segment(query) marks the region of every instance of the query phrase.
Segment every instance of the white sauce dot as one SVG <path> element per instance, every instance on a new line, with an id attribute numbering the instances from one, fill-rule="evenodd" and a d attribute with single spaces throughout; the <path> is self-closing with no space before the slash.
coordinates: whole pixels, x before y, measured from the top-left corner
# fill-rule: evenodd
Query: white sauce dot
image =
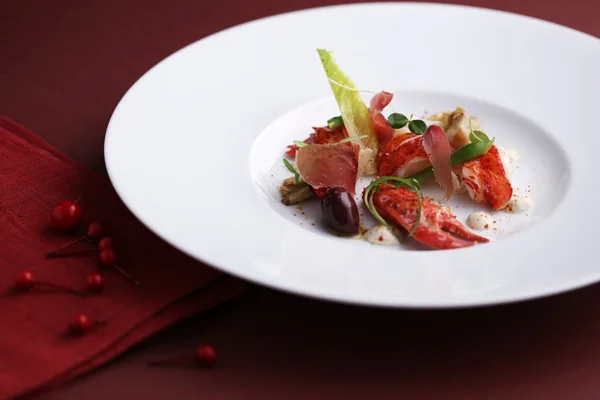
<path id="1" fill-rule="evenodd" d="M 497 147 L 502 165 L 504 169 L 505 173 L 506 176 L 509 181 L 512 181 L 512 172 L 511 167 L 512 159 L 511 159 L 509 154 L 506 149 L 500 146 L 497 146 Z"/>
<path id="2" fill-rule="evenodd" d="M 511 161 L 512 164 L 517 163 L 520 158 L 520 153 L 515 149 L 506 149 L 506 151 Z"/>
<path id="3" fill-rule="evenodd" d="M 494 222 L 493 218 L 487 213 L 478 211 L 479 212 L 474 212 L 469 215 L 467 219 L 467 224 L 470 228 L 481 231 L 484 230 L 489 229 Z"/>
<path id="4" fill-rule="evenodd" d="M 510 200 L 505 208 L 507 211 L 516 213 L 529 211 L 533 206 L 533 200 L 531 197 L 524 195 L 514 194 Z"/>
<path id="5" fill-rule="evenodd" d="M 520 158 L 520 154 L 516 149 L 506 148 L 500 145 L 496 145 L 497 148 L 501 154 L 501 157 L 505 155 L 508 159 L 509 163 L 513 164 L 517 163 Z"/>
<path id="6" fill-rule="evenodd" d="M 373 244 L 382 245 L 397 245 L 400 243 L 398 239 L 392 232 L 389 228 L 379 225 L 367 230 L 364 234 L 364 239 Z"/>

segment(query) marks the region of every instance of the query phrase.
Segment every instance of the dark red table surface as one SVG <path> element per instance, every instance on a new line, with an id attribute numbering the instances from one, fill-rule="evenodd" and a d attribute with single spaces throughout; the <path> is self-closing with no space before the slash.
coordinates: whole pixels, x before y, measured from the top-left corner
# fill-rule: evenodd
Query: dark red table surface
<path id="1" fill-rule="evenodd" d="M 43 397 L 56 400 L 77 399 L 270 399 L 600 399 L 600 286 L 596 285 L 575 292 L 522 304 L 466 310 L 424 311 L 371 309 L 315 301 L 254 286 L 243 298 L 183 323 L 130 351 L 127 355 L 67 386 Z M 238 0 L 207 1 L 203 0 L 87 0 L 0 0 L 0 112 L 33 130 L 77 161 L 104 174 L 103 139 L 112 110 L 130 85 L 151 66 L 179 48 L 209 34 L 249 20 L 286 11 L 337 3 L 330 0 L 265 0 L 254 2 Z M 600 25 L 597 21 L 600 3 L 587 0 L 467 0 L 465 4 L 506 10 L 547 19 L 600 37 Z M 220 353 L 220 367 L 207 372 L 190 369 L 146 369 L 145 362 L 158 356 L 189 352 L 200 342 L 211 342 Z"/>

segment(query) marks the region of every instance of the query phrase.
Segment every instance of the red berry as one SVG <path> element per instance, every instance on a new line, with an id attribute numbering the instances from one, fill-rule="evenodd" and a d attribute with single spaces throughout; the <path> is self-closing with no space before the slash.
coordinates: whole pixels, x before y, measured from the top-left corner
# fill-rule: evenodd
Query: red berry
<path id="1" fill-rule="evenodd" d="M 78 334 L 83 334 L 88 332 L 92 328 L 93 322 L 87 315 L 83 314 L 78 314 L 75 318 L 71 324 L 70 328 L 73 333 Z"/>
<path id="2" fill-rule="evenodd" d="M 51 224 L 56 228 L 65 231 L 70 231 L 76 228 L 81 222 L 83 218 L 83 213 L 79 204 L 71 200 L 66 200 L 57 204 L 52 211 L 51 218 Z"/>
<path id="3" fill-rule="evenodd" d="M 202 345 L 197 348 L 196 353 L 196 359 L 201 365 L 206 366 L 212 366 L 216 361 L 216 354 L 215 350 L 212 346 L 208 345 Z"/>
<path id="4" fill-rule="evenodd" d="M 113 243 L 111 238 L 107 236 L 107 237 L 102 238 L 99 243 L 98 246 L 101 251 L 103 250 L 112 249 Z"/>
<path id="5" fill-rule="evenodd" d="M 97 293 L 101 292 L 104 288 L 104 280 L 102 276 L 101 275 L 97 273 L 92 273 L 94 274 L 89 275 L 87 279 L 87 287 L 88 291 Z"/>
<path id="6" fill-rule="evenodd" d="M 92 222 L 88 227 L 87 236 L 90 239 L 97 240 L 101 238 L 104 232 L 104 231 L 100 223 L 96 222 Z"/>
<path id="7" fill-rule="evenodd" d="M 15 285 L 16 289 L 22 291 L 26 291 L 30 289 L 34 286 L 35 282 L 34 275 L 29 271 L 24 270 L 18 273 L 15 278 Z"/>
<path id="8" fill-rule="evenodd" d="M 140 285 L 140 282 L 132 277 L 126 270 L 117 265 L 117 255 L 115 251 L 111 247 L 100 250 L 99 260 L 102 265 L 107 266 L 111 268 L 117 272 L 136 285 Z M 112 242 L 109 242 L 111 246 L 112 246 Z"/>
<path id="9" fill-rule="evenodd" d="M 195 358 L 196 363 L 200 365 L 205 367 L 209 367 L 213 365 L 216 361 L 216 354 L 215 350 L 212 346 L 208 345 L 201 345 L 196 349 Z M 192 360 L 190 356 L 180 356 L 178 357 L 148 362 L 148 365 L 154 367 L 164 366 L 183 365 L 187 365 Z"/>
<path id="10" fill-rule="evenodd" d="M 112 248 L 108 248 L 108 249 L 101 250 L 99 257 L 100 263 L 107 266 L 112 266 L 116 265 L 116 253 Z"/>

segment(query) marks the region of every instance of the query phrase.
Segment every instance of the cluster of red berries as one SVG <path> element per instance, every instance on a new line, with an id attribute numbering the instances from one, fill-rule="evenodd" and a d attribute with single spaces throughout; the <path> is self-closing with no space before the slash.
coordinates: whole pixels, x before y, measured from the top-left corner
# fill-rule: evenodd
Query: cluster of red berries
<path id="1" fill-rule="evenodd" d="M 118 272 L 133 283 L 139 285 L 139 281 L 135 280 L 124 270 L 117 263 L 117 254 L 113 246 L 113 242 L 111 238 L 105 235 L 104 229 L 99 222 L 91 222 L 88 227 L 87 234 L 73 241 L 46 255 L 47 258 L 65 257 L 71 255 L 93 252 L 99 252 L 98 258 L 101 265 L 107 267 L 111 268 Z M 83 219 L 83 213 L 80 205 L 78 201 L 66 200 L 59 203 L 53 210 L 51 216 L 51 223 L 53 227 L 65 232 L 71 232 L 77 228 L 81 223 Z M 85 241 L 98 246 L 68 251 L 72 246 Z"/>
<path id="2" fill-rule="evenodd" d="M 104 230 L 99 222 L 91 222 L 88 227 L 86 235 L 46 255 L 47 258 L 60 257 L 87 252 L 98 251 L 100 265 L 112 268 L 136 284 L 140 283 L 131 277 L 128 273 L 118 266 L 116 262 L 116 255 L 111 238 L 104 235 Z M 86 290 L 82 291 L 63 285 L 43 280 L 38 280 L 31 271 L 24 270 L 15 275 L 14 288 L 20 292 L 27 292 L 36 287 L 62 291 L 82 297 L 103 292 L 105 284 L 104 278 L 98 271 L 89 275 L 86 280 Z M 80 225 L 83 219 L 83 214 L 79 201 L 65 200 L 56 205 L 52 211 L 50 222 L 53 227 L 64 232 L 72 232 Z M 78 314 L 70 324 L 70 331 L 75 334 L 83 334 L 100 325 L 105 323 L 105 321 L 94 320 L 84 314 Z M 69 252 L 70 247 L 85 241 L 97 246 Z"/>
<path id="3" fill-rule="evenodd" d="M 87 234 L 47 254 L 45 258 L 54 258 L 86 253 L 98 252 L 98 259 L 101 266 L 111 268 L 119 273 L 136 285 L 141 284 L 117 264 L 117 254 L 114 249 L 112 239 L 106 235 L 103 228 L 99 222 L 93 222 L 88 225 Z M 25 270 L 16 275 L 14 285 L 17 291 L 26 292 L 36 287 L 43 287 L 67 292 L 82 297 L 103 292 L 105 284 L 104 279 L 99 272 L 94 272 L 87 277 L 86 284 L 86 291 L 80 291 L 63 285 L 41 280 L 37 280 L 32 272 Z M 83 214 L 79 201 L 65 200 L 54 207 L 51 214 L 51 226 L 64 232 L 72 232 L 79 227 L 83 220 Z M 93 319 L 84 314 L 77 314 L 69 325 L 70 332 L 75 335 L 82 335 L 107 322 Z M 213 347 L 209 345 L 202 345 L 197 348 L 194 359 L 198 365 L 206 367 L 212 366 L 216 360 L 216 353 Z M 150 362 L 148 366 L 165 366 L 179 364 L 191 359 L 187 357 L 179 357 L 165 360 Z M 83 242 L 88 242 L 94 246 L 80 249 L 71 250 L 72 246 Z"/>

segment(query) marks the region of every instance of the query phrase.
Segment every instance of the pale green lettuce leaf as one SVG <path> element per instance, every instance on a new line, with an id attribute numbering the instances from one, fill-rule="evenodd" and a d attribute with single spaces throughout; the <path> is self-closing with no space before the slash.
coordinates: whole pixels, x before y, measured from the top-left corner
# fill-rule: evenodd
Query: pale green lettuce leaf
<path id="1" fill-rule="evenodd" d="M 370 113 L 368 109 L 357 90 L 351 90 L 356 88 L 353 82 L 340 68 L 334 58 L 331 51 L 321 49 L 317 49 L 323 66 L 336 100 L 346 128 L 350 137 L 366 136 L 366 138 L 360 141 L 361 148 L 361 152 L 359 156 L 359 172 L 364 171 L 368 176 L 377 173 L 376 157 L 378 149 L 378 142 Z M 332 80 L 346 87 L 345 88 L 331 81 Z"/>

